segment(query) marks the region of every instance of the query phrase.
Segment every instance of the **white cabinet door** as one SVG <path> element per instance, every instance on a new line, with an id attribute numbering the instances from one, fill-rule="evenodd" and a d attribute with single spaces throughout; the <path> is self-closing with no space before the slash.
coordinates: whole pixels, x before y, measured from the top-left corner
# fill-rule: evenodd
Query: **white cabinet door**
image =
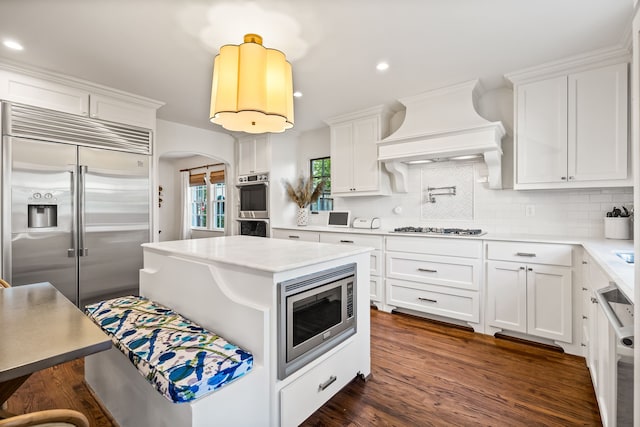
<path id="1" fill-rule="evenodd" d="M 569 75 L 568 132 L 568 179 L 578 181 L 621 179 L 627 178 L 627 148 L 628 144 L 627 119 L 627 64 L 618 64 L 611 66 Z"/>
<path id="2" fill-rule="evenodd" d="M 238 142 L 238 175 L 242 175 L 269 172 L 271 164 L 271 157 L 270 142 L 268 136 L 259 136 L 240 139 Z"/>
<path id="3" fill-rule="evenodd" d="M 526 267 L 522 264 L 498 261 L 487 261 L 487 303 L 486 312 L 488 324 L 495 327 L 523 333 L 527 333 L 527 306 Z"/>
<path id="4" fill-rule="evenodd" d="M 148 129 L 155 129 L 156 113 L 155 109 L 103 95 L 90 95 L 90 117 L 113 122 L 128 124 Z"/>
<path id="5" fill-rule="evenodd" d="M 351 123 L 331 126 L 331 180 L 332 194 L 349 193 L 353 191 L 353 127 Z"/>
<path id="6" fill-rule="evenodd" d="M 377 147 L 376 142 L 378 138 L 379 121 L 377 117 L 359 120 L 353 124 L 353 191 L 361 192 L 366 191 L 377 191 L 379 188 L 380 170 L 380 164 L 378 161 Z"/>
<path id="7" fill-rule="evenodd" d="M 606 316 L 600 307 L 596 304 L 597 352 L 597 386 L 595 390 L 603 426 L 609 426 L 614 425 L 615 421 L 616 379 L 615 375 L 616 371 L 616 358 L 615 351 L 616 347 L 615 334 Z"/>
<path id="8" fill-rule="evenodd" d="M 527 330 L 529 334 L 570 343 L 572 339 L 572 305 L 571 301 L 572 291 L 571 272 L 570 268 L 538 265 L 527 265 Z"/>
<path id="9" fill-rule="evenodd" d="M 565 75 L 557 78 L 522 85 L 517 88 L 517 129 L 516 133 L 517 141 L 516 151 L 517 183 L 522 184 L 560 182 L 566 180 L 567 174 L 567 79 Z"/>
<path id="10" fill-rule="evenodd" d="M 0 70 L 0 99 L 50 109 L 57 111 L 86 116 L 89 111 L 89 92 L 68 86 L 28 76 Z"/>

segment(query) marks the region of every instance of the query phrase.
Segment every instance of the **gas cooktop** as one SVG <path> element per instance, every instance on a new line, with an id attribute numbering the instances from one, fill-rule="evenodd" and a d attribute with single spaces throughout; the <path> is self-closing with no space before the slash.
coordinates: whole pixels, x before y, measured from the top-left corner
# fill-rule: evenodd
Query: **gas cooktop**
<path id="1" fill-rule="evenodd" d="M 448 235 L 471 236 L 478 236 L 486 234 L 486 232 L 484 232 L 480 229 L 471 229 L 449 228 L 421 227 L 417 227 L 410 226 L 404 227 L 395 228 L 393 232 L 396 233 L 414 233 L 431 234 Z"/>

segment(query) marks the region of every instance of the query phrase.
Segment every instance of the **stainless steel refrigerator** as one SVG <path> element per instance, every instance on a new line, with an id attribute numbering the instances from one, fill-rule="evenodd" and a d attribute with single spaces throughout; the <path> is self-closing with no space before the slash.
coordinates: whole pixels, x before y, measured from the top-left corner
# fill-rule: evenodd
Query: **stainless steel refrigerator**
<path id="1" fill-rule="evenodd" d="M 151 149 L 151 131 L 22 105 L 2 103 L 3 203 L 3 275 L 13 286 L 46 281 L 51 283 L 68 298 L 80 307 L 99 300 L 138 292 L 139 270 L 142 266 L 142 244 L 150 239 L 150 202 L 149 165 Z"/>

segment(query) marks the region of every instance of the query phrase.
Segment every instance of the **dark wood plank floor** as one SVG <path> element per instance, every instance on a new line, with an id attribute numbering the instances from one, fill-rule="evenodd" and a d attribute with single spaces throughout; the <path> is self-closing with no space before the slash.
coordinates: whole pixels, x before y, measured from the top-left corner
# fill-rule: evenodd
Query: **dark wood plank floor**
<path id="1" fill-rule="evenodd" d="M 373 379 L 365 383 L 359 380 L 352 382 L 306 421 L 303 426 L 453 426 L 485 425 L 490 426 L 568 426 L 572 425 L 601 426 L 595 397 L 584 359 L 525 344 L 503 340 L 401 314 L 389 314 L 372 310 L 371 346 Z M 72 408 L 85 413 L 94 427 L 110 427 L 115 425 L 96 402 L 82 380 L 84 365 L 80 360 L 43 371 L 32 376 L 8 402 L 8 410 L 17 413 L 54 408 Z"/>

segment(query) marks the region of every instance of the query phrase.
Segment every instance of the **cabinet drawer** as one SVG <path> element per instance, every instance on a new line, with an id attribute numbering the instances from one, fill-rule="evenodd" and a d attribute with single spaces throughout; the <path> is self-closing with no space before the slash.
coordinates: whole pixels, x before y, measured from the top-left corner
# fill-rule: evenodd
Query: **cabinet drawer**
<path id="1" fill-rule="evenodd" d="M 281 426 L 297 426 L 347 384 L 356 377 L 358 372 L 357 363 L 357 347 L 350 341 L 345 347 L 286 386 L 280 392 Z"/>
<path id="2" fill-rule="evenodd" d="M 416 283 L 390 279 L 387 279 L 388 293 L 388 303 L 391 305 L 442 316 L 472 322 L 479 322 L 479 299 L 478 292 Z"/>
<path id="3" fill-rule="evenodd" d="M 518 242 L 487 242 L 487 259 L 520 262 L 555 265 L 568 266 L 572 266 L 572 249 L 571 245 Z"/>
<path id="4" fill-rule="evenodd" d="M 293 230 L 273 229 L 271 235 L 273 238 L 295 240 L 301 241 L 320 242 L 320 233 L 316 232 L 308 231 Z"/>
<path id="5" fill-rule="evenodd" d="M 387 277 L 405 280 L 409 280 L 432 284 L 472 290 L 478 290 L 481 265 L 481 261 L 475 259 L 416 254 L 396 252 L 388 252 L 386 256 L 386 265 Z"/>
<path id="6" fill-rule="evenodd" d="M 324 243 L 341 244 L 347 244 L 371 247 L 375 249 L 382 250 L 383 244 L 383 240 L 382 236 L 344 233 L 328 233 L 324 232 L 320 234 L 320 242 Z"/>
<path id="7" fill-rule="evenodd" d="M 463 238 L 443 238 L 421 237 L 407 237 L 394 236 L 390 237 L 386 237 L 386 247 L 387 251 L 409 252 L 415 253 L 474 258 L 481 259 L 482 251 L 482 242 L 479 240 L 466 240 Z"/>

